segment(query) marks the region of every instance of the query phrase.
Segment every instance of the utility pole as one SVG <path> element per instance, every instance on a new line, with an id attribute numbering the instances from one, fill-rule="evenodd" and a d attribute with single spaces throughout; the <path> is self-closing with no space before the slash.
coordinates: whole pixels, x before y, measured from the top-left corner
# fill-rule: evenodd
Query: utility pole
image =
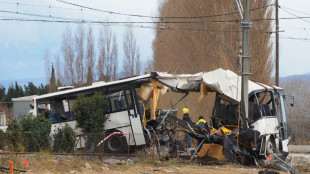
<path id="1" fill-rule="evenodd" d="M 242 117 L 242 128 L 245 129 L 248 127 L 247 119 L 248 117 L 248 82 L 250 73 L 249 68 L 249 56 L 250 58 L 249 49 L 249 34 L 251 26 L 251 22 L 249 16 L 250 0 L 243 0 L 243 18 L 241 22 L 242 34 L 242 77 L 241 84 L 242 82 L 241 93 L 241 111 L 244 117 Z"/>
<path id="2" fill-rule="evenodd" d="M 275 10 L 276 26 L 276 86 L 279 86 L 279 26 L 278 11 L 278 0 L 275 0 Z"/>

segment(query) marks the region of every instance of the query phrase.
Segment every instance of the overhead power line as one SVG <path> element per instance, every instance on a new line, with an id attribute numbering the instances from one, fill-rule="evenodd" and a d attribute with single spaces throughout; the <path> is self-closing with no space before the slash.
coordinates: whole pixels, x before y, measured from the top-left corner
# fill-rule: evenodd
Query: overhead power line
<path id="1" fill-rule="evenodd" d="M 300 38 L 287 36 L 281 35 L 281 38 L 286 39 L 291 39 L 295 40 L 308 41 L 309 43 L 310 39 L 310 38 Z"/>
<path id="2" fill-rule="evenodd" d="M 81 8 L 105 13 L 117 15 L 128 16 L 135 17 L 148 18 L 163 19 L 161 18 L 168 19 L 188 19 L 207 18 L 224 16 L 239 14 L 239 12 L 238 11 L 221 14 L 210 15 L 200 16 L 151 16 L 147 15 L 131 14 L 117 12 L 105 10 L 99 9 L 81 5 L 80 4 L 72 3 L 67 1 L 61 0 L 56 0 L 56 1 Z M 275 4 L 270 4 L 264 6 L 251 9 L 250 11 L 253 11 L 261 9 L 272 6 Z"/>
<path id="3" fill-rule="evenodd" d="M 21 6 L 26 6 L 35 7 L 50 8 L 58 9 L 73 10 L 81 10 L 79 9 L 70 8 L 62 7 L 48 5 L 44 5 L 32 4 L 21 3 L 17 2 L 18 3 L 10 2 L 0 2 L 0 4 L 7 4 Z"/>
<path id="4" fill-rule="evenodd" d="M 68 18 L 62 17 L 58 17 L 50 15 L 43 15 L 31 13 L 17 12 L 4 10 L 0 10 L 1 13 L 6 13 L 18 15 L 23 15 L 35 17 L 50 18 L 56 19 L 67 20 L 76 20 L 78 19 Z"/>
<path id="5" fill-rule="evenodd" d="M 309 13 L 307 13 L 299 11 L 286 7 L 282 5 L 280 6 L 283 10 L 284 9 L 290 10 L 301 14 L 307 15 L 310 15 Z"/>
<path id="6" fill-rule="evenodd" d="M 58 22 L 65 23 L 63 22 L 74 23 L 129 23 L 127 24 L 134 23 L 147 23 L 152 24 L 165 23 L 170 24 L 168 23 L 179 24 L 184 24 L 189 23 L 187 24 L 199 23 L 203 24 L 208 23 L 227 23 L 225 24 L 239 22 L 241 21 L 237 20 L 208 20 L 210 21 L 201 20 L 191 21 L 193 20 L 187 21 L 166 21 L 160 22 L 162 21 L 148 21 L 150 22 L 145 21 L 125 22 L 113 22 L 97 21 L 93 21 L 80 19 L 72 18 L 60 17 L 49 15 L 43 15 L 31 13 L 17 12 L 4 10 L 0 10 L 0 12 L 5 13 L 21 15 L 25 15 L 29 16 L 47 18 L 58 19 L 62 19 L 60 20 L 54 20 L 30 19 L 20 20 L 23 21 L 31 21 L 54 22 Z M 297 19 L 305 19 L 310 18 L 310 17 L 302 17 L 296 16 L 298 17 L 294 17 L 280 18 L 278 18 L 284 20 Z M 272 20 L 276 20 L 272 18 L 269 19 L 263 18 L 261 19 L 252 19 L 251 21 L 257 21 Z M 8 19 L 4 19 L 2 20 L 6 20 Z"/>
<path id="7" fill-rule="evenodd" d="M 306 17 L 301 17 L 290 12 L 289 11 L 282 8 L 281 7 L 280 5 L 279 8 L 280 9 L 291 15 L 296 17 L 297 18 L 306 22 L 310 23 L 310 21 L 309 21 L 305 19 Z M 306 18 L 310 18 L 310 17 L 308 17 Z"/>
<path id="8" fill-rule="evenodd" d="M 83 20 L 66 18 L 63 20 L 57 20 L 39 19 L 35 19 L 17 18 L 2 18 L 0 20 L 7 21 L 13 20 L 18 21 L 25 21 L 42 22 L 69 23 L 83 23 L 88 24 L 86 23 L 93 24 L 159 24 L 163 22 L 149 21 L 107 21 L 99 21 Z M 170 24 L 195 24 L 214 23 L 226 23 L 227 21 L 168 21 L 163 23 Z M 60 17 L 51 17 L 57 19 Z M 47 16 L 39 16 L 42 17 L 49 17 Z M 237 22 L 235 21 L 228 21 L 230 22 Z M 30 16 L 34 16 L 36 15 L 32 15 Z M 1 9 L 0 12 L 2 12 Z"/>
<path id="9" fill-rule="evenodd" d="M 310 30 L 310 28 L 302 27 L 292 27 L 280 26 L 280 28 L 292 29 L 299 30 Z"/>

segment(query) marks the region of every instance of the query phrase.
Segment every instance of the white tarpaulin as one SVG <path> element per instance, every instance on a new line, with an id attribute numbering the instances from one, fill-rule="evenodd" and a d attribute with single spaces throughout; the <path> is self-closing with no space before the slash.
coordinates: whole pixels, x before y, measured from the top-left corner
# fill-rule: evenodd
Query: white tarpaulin
<path id="1" fill-rule="evenodd" d="M 239 76 L 235 73 L 229 70 L 224 70 L 220 68 L 216 70 L 208 72 L 203 72 L 195 74 L 181 74 L 177 75 L 157 72 L 153 72 L 151 76 L 162 83 L 174 89 L 182 90 L 195 91 L 199 91 L 200 84 L 203 83 L 209 88 L 218 92 L 222 95 L 237 102 L 241 102 L 241 76 Z M 255 91 L 259 90 L 272 89 L 273 87 L 263 84 L 250 81 L 249 80 L 248 86 L 248 90 L 249 94 Z M 277 89 L 281 89 L 278 86 Z"/>

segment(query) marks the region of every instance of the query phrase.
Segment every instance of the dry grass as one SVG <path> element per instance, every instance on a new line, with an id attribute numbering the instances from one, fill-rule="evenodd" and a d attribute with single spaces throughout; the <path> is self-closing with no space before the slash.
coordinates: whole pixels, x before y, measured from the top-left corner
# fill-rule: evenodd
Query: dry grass
<path id="1" fill-rule="evenodd" d="M 130 165 L 126 165 L 126 162 L 121 164 L 106 164 L 104 163 L 96 157 L 90 158 L 76 158 L 72 156 L 53 156 L 48 153 L 42 153 L 34 155 L 12 155 L 6 156 L 2 155 L 0 159 L 2 165 L 8 166 L 8 161 L 9 159 L 13 161 L 16 168 L 29 170 L 27 173 L 39 174 L 44 173 L 49 174 L 72 173 L 79 173 L 83 174 L 90 173 L 106 173 L 113 174 L 124 173 L 128 174 L 143 173 L 182 173 L 186 174 L 191 173 L 191 174 L 206 173 L 218 173 L 222 174 L 227 173 L 235 174 L 258 173 L 258 171 L 262 170 L 261 168 L 253 167 L 249 166 L 247 167 L 240 165 L 229 163 L 216 164 L 212 163 L 208 163 L 205 165 L 200 165 L 199 163 L 195 163 L 179 162 L 173 159 L 167 161 L 160 157 L 146 158 L 138 158 L 134 159 L 134 164 Z M 23 163 L 24 160 L 27 160 L 30 166 L 29 168 L 26 168 Z M 85 167 L 87 162 L 91 167 L 89 168 Z"/>

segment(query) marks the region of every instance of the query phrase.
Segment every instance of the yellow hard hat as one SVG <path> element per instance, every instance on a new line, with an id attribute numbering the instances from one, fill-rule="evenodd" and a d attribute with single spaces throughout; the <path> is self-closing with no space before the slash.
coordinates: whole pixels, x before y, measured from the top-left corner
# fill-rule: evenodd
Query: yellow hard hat
<path id="1" fill-rule="evenodd" d="M 187 108 L 183 108 L 183 114 L 184 114 L 188 113 L 189 109 Z"/>

